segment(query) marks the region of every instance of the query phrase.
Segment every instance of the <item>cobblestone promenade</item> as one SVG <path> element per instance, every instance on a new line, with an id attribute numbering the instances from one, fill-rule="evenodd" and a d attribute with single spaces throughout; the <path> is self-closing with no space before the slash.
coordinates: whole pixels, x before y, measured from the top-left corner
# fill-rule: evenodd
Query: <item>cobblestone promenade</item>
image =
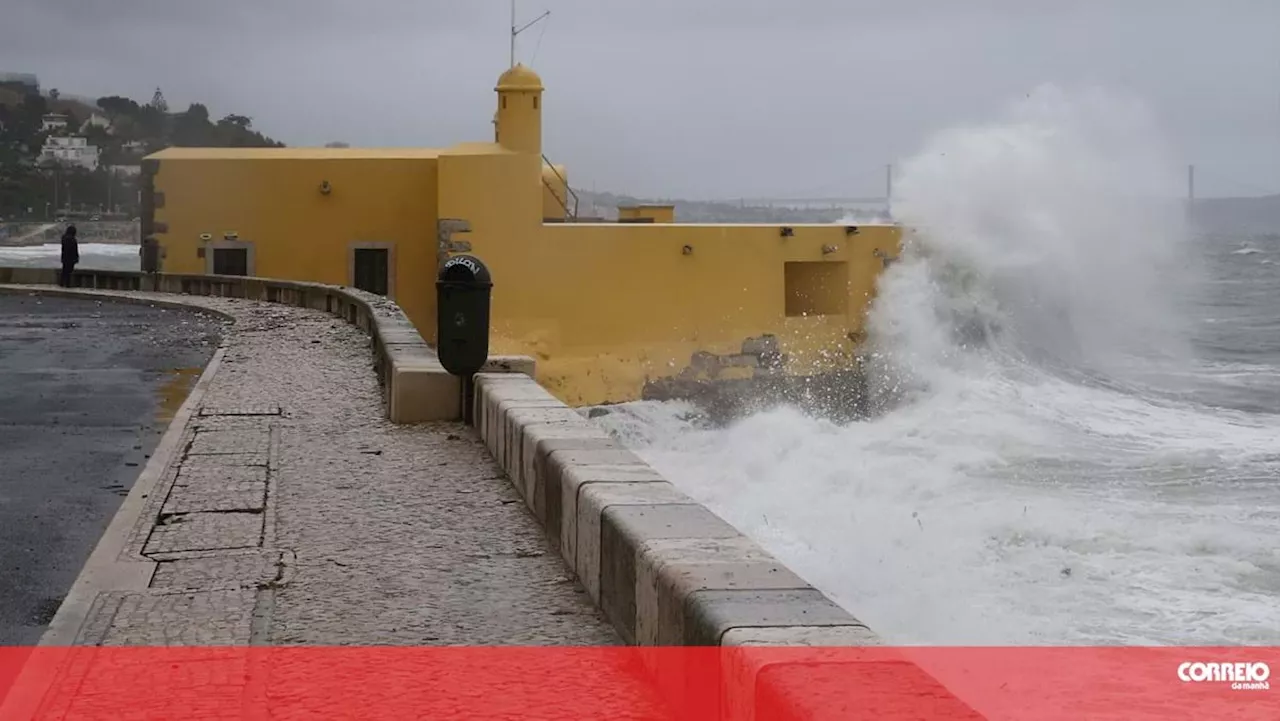
<path id="1" fill-rule="evenodd" d="M 158 563 L 146 589 L 98 591 L 75 638 L 75 645 L 131 646 L 282 645 L 617 645 L 619 639 L 576 582 L 474 433 L 459 422 L 397 427 L 386 420 L 367 335 L 337 318 L 320 312 L 232 299 L 183 297 L 181 301 L 232 314 L 225 351 L 175 453 L 126 542 L 120 560 L 147 558 Z M 638 695 L 622 703 L 634 709 Z"/>

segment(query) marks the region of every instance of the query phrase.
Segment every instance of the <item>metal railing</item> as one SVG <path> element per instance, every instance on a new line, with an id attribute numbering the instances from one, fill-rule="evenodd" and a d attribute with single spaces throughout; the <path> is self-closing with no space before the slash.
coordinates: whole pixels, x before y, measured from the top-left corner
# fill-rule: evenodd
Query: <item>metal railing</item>
<path id="1" fill-rule="evenodd" d="M 579 206 L 579 199 L 564 176 L 559 171 L 549 158 L 543 153 L 543 161 L 556 175 L 560 182 L 564 184 L 564 192 L 568 193 L 568 197 L 562 198 L 556 190 L 551 184 L 547 182 L 547 177 L 543 176 L 543 183 L 561 205 L 565 215 L 572 220 L 577 220 L 577 206 Z M 571 197 L 573 201 L 573 207 L 568 206 L 568 201 Z"/>

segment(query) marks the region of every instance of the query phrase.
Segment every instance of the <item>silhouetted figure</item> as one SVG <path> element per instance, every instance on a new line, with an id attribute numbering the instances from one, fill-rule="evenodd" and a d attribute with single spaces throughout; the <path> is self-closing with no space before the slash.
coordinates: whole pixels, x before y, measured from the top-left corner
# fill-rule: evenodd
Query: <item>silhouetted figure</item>
<path id="1" fill-rule="evenodd" d="M 73 224 L 67 228 L 61 239 L 61 272 L 58 284 L 63 287 L 70 287 L 74 267 L 79 261 L 77 230 Z"/>

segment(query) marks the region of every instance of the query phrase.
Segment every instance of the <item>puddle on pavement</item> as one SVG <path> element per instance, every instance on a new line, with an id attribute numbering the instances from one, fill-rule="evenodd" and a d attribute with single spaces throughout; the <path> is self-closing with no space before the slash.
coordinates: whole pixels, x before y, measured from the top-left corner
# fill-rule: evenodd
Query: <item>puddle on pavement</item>
<path id="1" fill-rule="evenodd" d="M 168 371 L 164 381 L 158 390 L 159 404 L 157 411 L 156 419 L 159 423 L 167 425 L 174 417 L 188 395 L 202 371 L 197 368 L 185 368 Z"/>

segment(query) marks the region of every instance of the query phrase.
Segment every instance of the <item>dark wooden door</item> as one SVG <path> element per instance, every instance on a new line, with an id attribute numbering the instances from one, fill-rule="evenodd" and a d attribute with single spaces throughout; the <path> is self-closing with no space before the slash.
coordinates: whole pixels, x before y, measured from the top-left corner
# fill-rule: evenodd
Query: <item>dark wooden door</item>
<path id="1" fill-rule="evenodd" d="M 213 272 L 217 275 L 248 276 L 248 250 L 244 248 L 214 248 L 213 253 Z"/>
<path id="2" fill-rule="evenodd" d="M 388 251 L 384 249 L 369 249 L 361 248 L 354 251 L 354 284 L 356 288 L 372 293 L 385 296 L 388 294 Z"/>

